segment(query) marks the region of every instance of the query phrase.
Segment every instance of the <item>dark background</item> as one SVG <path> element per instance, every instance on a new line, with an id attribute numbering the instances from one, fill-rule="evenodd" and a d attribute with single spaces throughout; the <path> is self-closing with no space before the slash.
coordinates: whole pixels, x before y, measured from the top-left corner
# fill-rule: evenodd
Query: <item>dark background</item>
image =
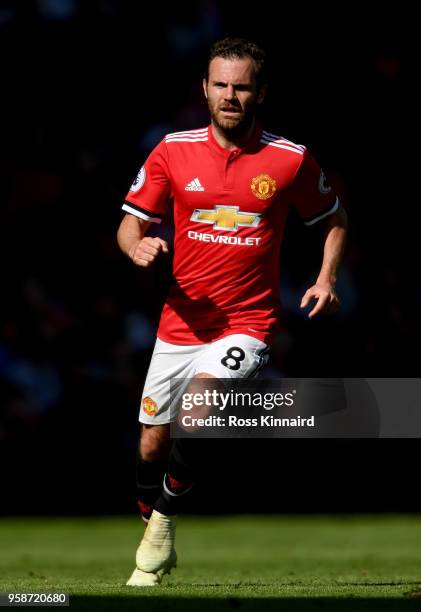
<path id="1" fill-rule="evenodd" d="M 116 232 L 122 216 L 120 205 L 144 158 L 166 132 L 207 126 L 208 117 L 201 91 L 201 78 L 208 48 L 215 39 L 230 34 L 253 38 L 268 50 L 272 71 L 271 94 L 262 118 L 265 128 L 309 147 L 340 194 L 350 218 L 350 236 L 346 259 L 338 285 L 343 310 L 330 320 L 307 321 L 297 307 L 303 292 L 314 280 L 321 260 L 319 228 L 304 228 L 294 216 L 290 217 L 283 252 L 283 296 L 286 330 L 276 343 L 268 376 L 405 377 L 418 376 L 420 336 L 418 317 L 421 305 L 418 266 L 418 191 L 410 186 L 414 169 L 412 31 L 413 18 L 402 4 L 389 10 L 344 5 L 339 9 L 300 6 L 292 13 L 281 3 L 246 4 L 205 1 L 148 5 L 107 0 L 88 2 L 73 0 L 42 0 L 30 3 L 3 2 L 0 9 L 0 51 L 2 59 L 1 222 L 0 432 L 2 496 L 1 514 L 134 512 L 134 463 L 139 399 L 153 345 L 155 329 L 170 278 L 170 260 L 161 259 L 151 271 L 138 270 L 118 251 Z M 421 510 L 417 495 L 419 440 L 208 440 L 203 441 L 204 474 L 191 499 L 191 512 L 332 512 Z M 171 223 L 155 229 L 164 237 L 171 238 Z"/>

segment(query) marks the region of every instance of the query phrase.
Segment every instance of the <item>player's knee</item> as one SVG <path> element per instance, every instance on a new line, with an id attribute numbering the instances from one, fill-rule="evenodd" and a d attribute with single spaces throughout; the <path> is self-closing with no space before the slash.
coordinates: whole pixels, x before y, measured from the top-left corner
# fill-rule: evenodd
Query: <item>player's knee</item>
<path id="1" fill-rule="evenodd" d="M 143 460 L 152 462 L 164 459 L 165 452 L 165 448 L 163 444 L 156 440 L 145 439 L 141 441 L 140 446 L 140 455 Z"/>
<path id="2" fill-rule="evenodd" d="M 168 455 L 169 451 L 169 439 L 168 432 L 154 427 L 143 427 L 141 436 L 139 449 L 141 458 L 145 461 L 156 461 L 165 459 Z"/>

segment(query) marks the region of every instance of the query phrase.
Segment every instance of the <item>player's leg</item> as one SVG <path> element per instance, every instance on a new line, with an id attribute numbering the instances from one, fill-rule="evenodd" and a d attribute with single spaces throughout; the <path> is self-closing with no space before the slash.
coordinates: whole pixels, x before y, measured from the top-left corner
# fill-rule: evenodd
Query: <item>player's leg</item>
<path id="1" fill-rule="evenodd" d="M 254 377 L 267 361 L 268 355 L 268 348 L 266 344 L 250 336 L 243 334 L 234 334 L 204 346 L 196 353 L 192 367 L 192 377 L 193 381 L 200 379 L 233 378 L 247 378 Z M 169 465 L 168 470 L 164 477 L 164 484 L 161 494 L 155 503 L 153 516 L 156 511 L 168 517 L 175 517 L 182 507 L 185 500 L 185 496 L 191 489 L 200 468 L 200 440 L 181 437 L 175 440 L 170 452 Z"/>
<path id="2" fill-rule="evenodd" d="M 137 551 L 136 558 L 137 571 L 135 580 L 130 583 L 143 587 L 145 578 L 148 586 L 150 574 L 157 575 L 160 581 L 164 574 L 170 573 L 171 569 L 176 566 L 177 558 L 175 549 L 176 517 L 184 505 L 187 493 L 192 489 L 200 463 L 200 439 L 176 438 L 173 442 L 169 455 L 168 468 L 164 476 L 162 493 L 156 501 L 143 537 Z M 213 376 L 203 373 L 193 378 L 210 378 Z"/>
<path id="3" fill-rule="evenodd" d="M 201 441 L 193 438 L 180 437 L 174 439 L 169 455 L 168 468 L 164 476 L 161 494 L 154 503 L 154 509 L 164 515 L 169 516 L 174 516 L 184 509 L 186 502 L 186 497 L 192 488 L 197 477 L 200 473 L 201 455 Z M 211 373 L 201 372 L 193 376 L 193 380 L 215 378 Z"/>
<path id="4" fill-rule="evenodd" d="M 145 494 L 147 485 L 151 486 L 149 501 L 161 491 L 164 478 L 164 473 L 168 472 L 168 461 L 164 464 L 164 458 L 168 453 L 171 443 L 169 432 L 170 422 L 175 419 L 170 401 L 170 380 L 177 377 L 188 378 L 191 374 L 191 366 L 194 354 L 201 349 L 200 345 L 192 347 L 172 345 L 158 340 L 152 358 L 145 385 L 139 419 L 143 425 L 139 449 L 139 483 L 144 487 L 137 490 L 146 502 Z M 175 567 L 177 558 L 174 545 L 175 539 L 175 516 L 166 515 L 154 509 L 136 554 L 136 568 L 127 584 L 131 586 L 146 586 L 159 584 L 164 574 L 170 573 L 171 569 Z M 160 472 L 161 476 L 160 487 L 157 486 Z M 144 505 L 145 514 L 147 519 L 147 509 Z"/>
<path id="5" fill-rule="evenodd" d="M 184 496 L 191 488 L 194 481 L 194 472 L 201 454 L 197 452 L 197 440 L 179 438 L 175 441 L 171 449 L 168 470 L 165 476 L 163 492 L 154 505 L 154 509 L 136 556 L 137 568 L 127 584 L 135 586 L 141 586 L 160 583 L 163 575 L 170 572 L 177 559 L 174 546 L 175 536 L 176 515 Z M 170 374 L 170 378 L 177 376 L 188 378 L 230 378 L 254 376 L 266 360 L 267 347 L 264 343 L 245 335 L 233 335 L 211 344 L 192 348 L 190 359 L 180 374 Z M 169 421 L 174 420 L 177 415 L 173 413 Z"/>
<path id="6" fill-rule="evenodd" d="M 268 349 L 267 345 L 253 337 L 241 334 L 235 334 L 204 346 L 195 356 L 192 369 L 192 391 L 198 391 L 197 383 L 200 379 L 204 381 L 208 379 L 243 378 L 254 377 L 267 361 L 268 357 Z M 156 511 L 168 517 L 174 517 L 183 507 L 185 500 L 185 496 L 191 489 L 197 477 L 200 473 L 201 440 L 196 438 L 181 437 L 175 439 L 170 453 L 168 470 L 164 477 L 164 486 L 161 494 L 154 504 L 153 516 Z M 208 416 L 201 412 L 200 417 Z"/>
<path id="7" fill-rule="evenodd" d="M 138 452 L 136 482 L 137 488 L 137 499 L 142 518 L 149 527 L 145 532 L 136 554 L 136 568 L 126 585 L 131 586 L 153 586 L 160 583 L 164 574 L 170 573 L 171 569 L 175 567 L 177 558 L 174 546 L 175 536 L 175 525 L 162 525 L 155 517 L 149 526 L 153 509 L 153 504 L 161 494 L 163 479 L 168 467 L 168 459 L 171 443 L 169 432 L 170 424 L 154 425 L 149 425 L 142 423 Z M 171 538 L 166 537 L 164 543 L 161 536 L 164 530 L 173 534 Z"/>
<path id="8" fill-rule="evenodd" d="M 153 504 L 161 494 L 164 475 L 166 473 L 171 443 L 169 428 L 169 424 L 155 425 L 141 424 L 141 430 L 138 450 L 136 460 L 136 479 L 137 503 L 143 520 L 147 524 L 153 509 Z"/>
<path id="9" fill-rule="evenodd" d="M 137 501 L 142 517 L 145 522 L 149 519 L 154 501 L 159 497 L 162 489 L 163 478 L 167 468 L 168 458 L 171 442 L 169 431 L 169 424 L 172 419 L 170 403 L 170 384 L 171 378 L 184 375 L 186 346 L 174 346 L 157 339 L 154 349 L 143 390 L 139 416 L 139 420 L 141 424 L 140 436 L 136 460 L 136 479 Z"/>

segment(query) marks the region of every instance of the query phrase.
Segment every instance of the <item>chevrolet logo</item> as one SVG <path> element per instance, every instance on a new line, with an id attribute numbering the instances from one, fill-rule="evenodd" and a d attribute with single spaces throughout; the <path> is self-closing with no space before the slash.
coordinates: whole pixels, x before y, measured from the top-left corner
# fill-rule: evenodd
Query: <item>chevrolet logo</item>
<path id="1" fill-rule="evenodd" d="M 196 209 L 191 216 L 191 221 L 213 224 L 213 229 L 235 231 L 240 227 L 256 227 L 259 223 L 262 215 L 258 213 L 240 212 L 239 206 L 214 205 L 214 210 L 202 209 Z"/>

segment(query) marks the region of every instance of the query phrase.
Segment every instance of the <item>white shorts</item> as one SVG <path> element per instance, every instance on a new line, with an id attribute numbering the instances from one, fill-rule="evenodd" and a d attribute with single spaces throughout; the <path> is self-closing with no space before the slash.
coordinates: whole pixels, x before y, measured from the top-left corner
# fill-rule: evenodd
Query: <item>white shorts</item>
<path id="1" fill-rule="evenodd" d="M 263 365 L 267 363 L 269 350 L 266 344 L 250 336 L 243 334 L 233 334 L 211 343 L 195 345 L 175 345 L 157 339 L 143 390 L 139 418 L 139 422 L 152 425 L 169 423 L 176 420 L 178 411 L 170 407 L 170 380 L 176 378 L 192 378 L 199 373 L 206 373 L 218 378 L 250 378 L 256 376 Z"/>

